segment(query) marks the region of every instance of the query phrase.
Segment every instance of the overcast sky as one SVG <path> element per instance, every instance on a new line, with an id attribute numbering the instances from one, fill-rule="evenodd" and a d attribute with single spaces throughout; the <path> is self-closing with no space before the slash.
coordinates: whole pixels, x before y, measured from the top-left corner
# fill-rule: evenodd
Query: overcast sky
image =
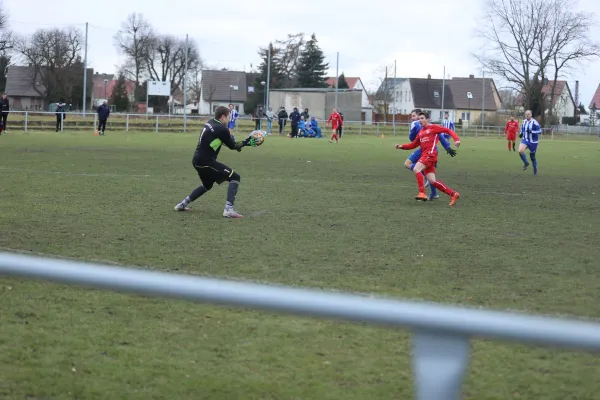
<path id="1" fill-rule="evenodd" d="M 348 76 L 359 76 L 367 87 L 376 86 L 379 78 L 378 69 L 381 65 L 397 63 L 397 77 L 426 77 L 429 73 L 435 78 L 442 78 L 444 65 L 447 76 L 464 77 L 470 74 L 481 76 L 481 70 L 471 54 L 478 51 L 482 44 L 473 37 L 484 0 L 427 0 L 422 11 L 416 8 L 419 3 L 412 1 L 371 0 L 367 2 L 355 0 L 303 0 L 295 4 L 273 0 L 216 2 L 180 0 L 161 1 L 153 0 L 106 0 L 91 3 L 63 2 L 49 2 L 45 0 L 2 0 L 9 13 L 11 28 L 21 33 L 30 33 L 40 28 L 75 26 L 82 28 L 89 22 L 89 66 L 99 72 L 114 73 L 122 61 L 113 44 L 113 36 L 130 12 L 140 12 L 160 33 L 167 33 L 184 38 L 186 34 L 198 43 L 202 57 L 209 66 L 250 71 L 250 64 L 255 68 L 261 63 L 256 50 L 271 41 L 285 37 L 287 33 L 315 33 L 331 67 L 331 75 L 335 75 L 336 52 L 340 52 L 339 69 Z M 581 101 L 587 106 L 600 82 L 600 59 L 577 71 L 567 79 L 573 91 L 577 78 L 580 82 Z M 584 11 L 597 9 L 598 0 L 579 0 Z M 591 36 L 600 39 L 600 28 L 596 28 Z"/>

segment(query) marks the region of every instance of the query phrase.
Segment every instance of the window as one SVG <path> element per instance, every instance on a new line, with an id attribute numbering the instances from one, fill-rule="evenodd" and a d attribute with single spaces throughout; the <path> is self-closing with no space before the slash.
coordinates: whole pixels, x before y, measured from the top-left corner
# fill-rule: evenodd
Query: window
<path id="1" fill-rule="evenodd" d="M 470 113 L 466 112 L 463 112 L 461 115 L 461 119 L 464 120 L 470 121 Z"/>
<path id="2" fill-rule="evenodd" d="M 439 98 L 439 92 L 437 91 L 432 92 L 434 93 L 434 97 L 437 98 Z"/>

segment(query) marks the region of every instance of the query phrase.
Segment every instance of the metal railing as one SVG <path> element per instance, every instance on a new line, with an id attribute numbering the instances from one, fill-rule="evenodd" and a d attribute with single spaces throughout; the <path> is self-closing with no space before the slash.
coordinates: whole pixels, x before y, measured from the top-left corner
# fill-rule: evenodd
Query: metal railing
<path id="1" fill-rule="evenodd" d="M 111 113 L 107 123 L 107 130 L 112 131 L 137 132 L 143 131 L 161 133 L 189 132 L 198 133 L 209 116 L 187 115 L 185 123 L 182 114 L 165 115 L 161 114 L 137 114 Z M 7 129 L 28 132 L 53 129 L 75 131 L 84 131 L 93 132 L 98 123 L 97 114 L 93 113 L 68 112 L 63 113 L 64 117 L 62 124 L 56 124 L 59 119 L 54 112 L 30 111 L 11 111 L 8 116 Z M 404 121 L 382 122 L 344 121 L 343 135 L 395 136 L 408 137 L 409 123 Z M 562 125 L 543 129 L 543 134 L 550 139 L 576 136 L 582 138 L 600 137 L 600 127 L 566 126 Z M 474 137 L 504 137 L 504 126 L 482 126 L 475 124 L 471 126 L 456 124 L 456 130 L 461 136 Z M 255 121 L 244 115 L 238 119 L 234 132 L 249 132 L 256 127 Z M 323 137 L 328 137 L 331 133 L 329 129 L 325 127 L 325 121 L 318 120 Z M 279 135 L 279 125 L 278 120 L 273 120 L 271 133 Z M 291 122 L 287 120 L 284 129 L 284 134 L 289 134 L 291 130 Z M 260 129 L 267 130 L 268 122 L 263 118 L 260 122 Z"/>
<path id="2" fill-rule="evenodd" d="M 469 363 L 470 340 L 477 337 L 563 347 L 600 352 L 600 324 L 581 321 L 447 306 L 421 302 L 411 302 L 338 293 L 231 281 L 168 273 L 6 253 L 0 253 L 0 275 L 40 278 L 45 280 L 83 286 L 196 301 L 261 309 L 314 317 L 331 318 L 411 329 L 413 333 L 412 365 L 415 378 L 415 397 L 419 400 L 457 400 L 461 398 L 461 386 Z"/>

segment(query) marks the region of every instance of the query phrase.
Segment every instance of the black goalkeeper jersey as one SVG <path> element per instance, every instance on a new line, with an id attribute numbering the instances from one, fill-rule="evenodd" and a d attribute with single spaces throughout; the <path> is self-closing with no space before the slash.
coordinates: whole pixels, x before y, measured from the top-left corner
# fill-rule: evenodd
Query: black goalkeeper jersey
<path id="1" fill-rule="evenodd" d="M 228 128 L 219 121 L 212 118 L 211 120 L 207 121 L 200 135 L 197 147 L 194 156 L 194 163 L 199 164 L 204 164 L 212 162 L 216 160 L 222 145 L 224 145 L 233 150 L 240 150 L 242 146 L 241 142 L 236 143 L 232 137 Z"/>

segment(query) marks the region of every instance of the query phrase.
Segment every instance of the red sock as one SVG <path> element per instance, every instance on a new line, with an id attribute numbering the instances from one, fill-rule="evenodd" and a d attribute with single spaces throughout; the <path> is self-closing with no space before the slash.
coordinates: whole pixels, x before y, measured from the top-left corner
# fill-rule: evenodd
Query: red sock
<path id="1" fill-rule="evenodd" d="M 422 173 L 420 172 L 419 172 L 415 174 L 417 181 L 419 192 L 420 193 L 425 193 L 424 181 L 424 177 Z"/>
<path id="2" fill-rule="evenodd" d="M 338 135 L 336 134 L 332 134 L 332 138 L 331 140 L 339 141 L 338 140 Z"/>
<path id="3" fill-rule="evenodd" d="M 448 187 L 442 182 L 438 180 L 433 183 L 433 186 L 450 196 L 453 196 L 456 192 Z"/>
<path id="4" fill-rule="evenodd" d="M 508 149 L 511 150 L 511 141 L 508 141 Z"/>

